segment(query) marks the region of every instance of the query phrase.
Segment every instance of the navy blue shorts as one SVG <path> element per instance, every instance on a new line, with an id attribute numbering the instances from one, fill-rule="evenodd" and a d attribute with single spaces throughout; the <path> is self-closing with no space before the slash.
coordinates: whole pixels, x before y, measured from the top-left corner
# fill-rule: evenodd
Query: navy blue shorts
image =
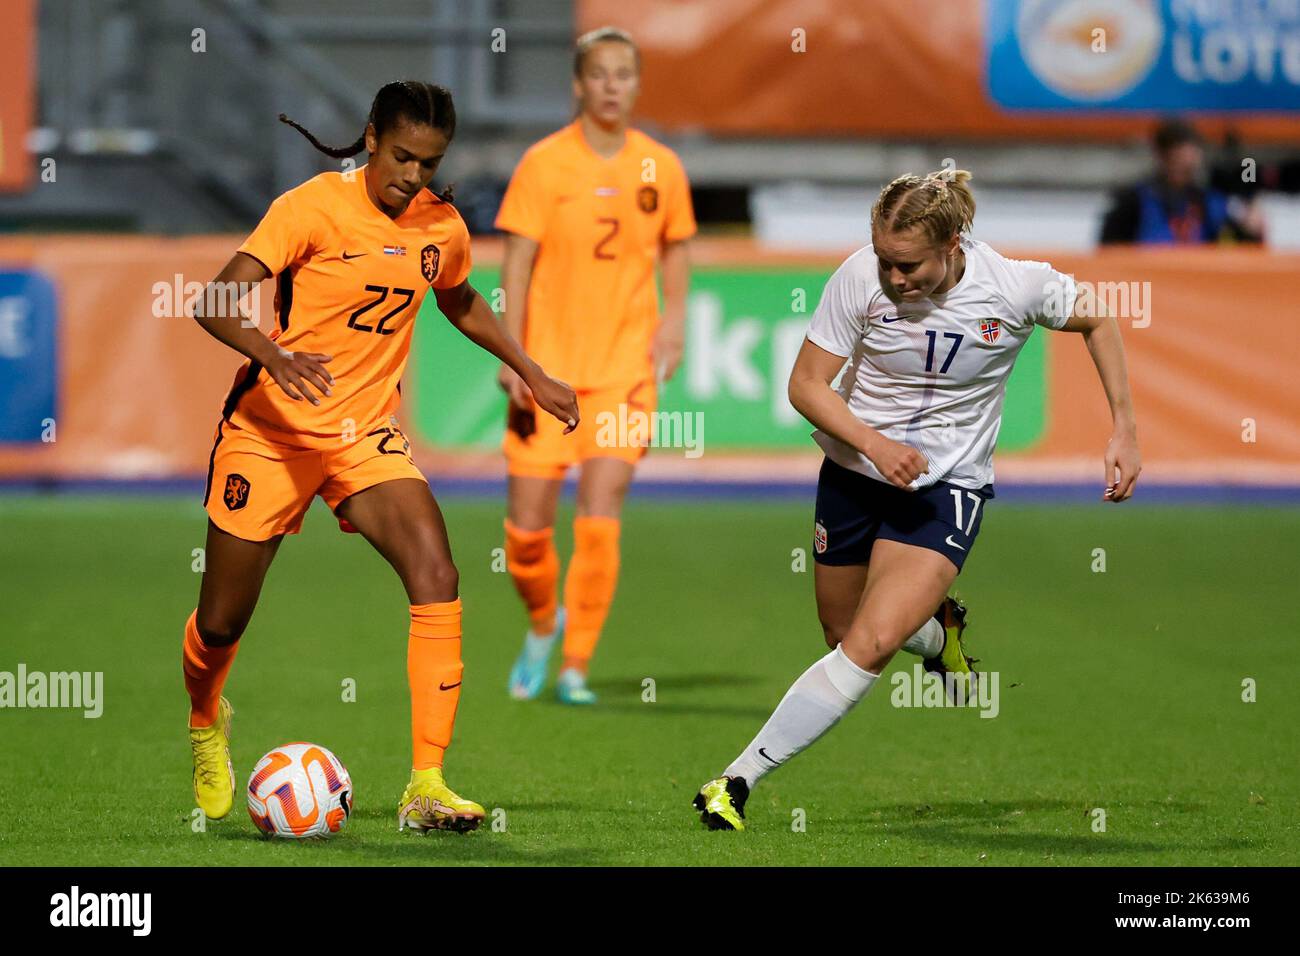
<path id="1" fill-rule="evenodd" d="M 836 566 L 867 564 L 875 539 L 887 539 L 939 551 L 960 570 L 978 533 L 983 516 L 984 503 L 995 496 L 992 483 L 974 491 L 944 482 L 910 492 L 842 467 L 827 458 L 820 471 L 815 509 L 814 560 L 821 564 Z"/>

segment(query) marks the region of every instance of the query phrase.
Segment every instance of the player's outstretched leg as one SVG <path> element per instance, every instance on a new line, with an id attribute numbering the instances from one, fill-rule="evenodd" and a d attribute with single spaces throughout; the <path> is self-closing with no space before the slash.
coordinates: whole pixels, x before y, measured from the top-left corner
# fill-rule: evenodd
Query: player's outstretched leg
<path id="1" fill-rule="evenodd" d="M 883 670 L 907 638 L 917 632 L 946 594 L 958 569 L 941 554 L 927 549 L 890 540 L 876 540 L 860 601 L 851 623 L 838 645 L 804 672 L 789 689 L 759 733 L 719 777 L 704 785 L 692 802 L 707 827 L 742 830 L 744 799 L 764 776 L 816 741 L 869 692 Z"/>
<path id="2" fill-rule="evenodd" d="M 812 744 L 867 694 L 888 661 L 888 656 L 873 671 L 860 667 L 847 656 L 842 647 L 837 647 L 809 667 L 789 689 L 771 716 L 745 750 L 727 767 L 722 776 L 704 785 L 694 799 L 693 806 L 701 812 L 701 819 L 710 829 L 743 829 L 743 806 L 749 792 L 763 776 Z"/>
<path id="3" fill-rule="evenodd" d="M 209 522 L 205 550 L 205 565 L 198 606 L 186 622 L 183 644 L 183 666 L 185 685 L 190 698 L 189 736 L 193 763 L 193 788 L 197 805 L 209 820 L 223 819 L 231 809 L 236 788 L 230 753 L 230 732 L 233 709 L 222 692 L 238 648 L 238 642 L 252 616 L 266 572 L 278 548 L 281 537 L 259 542 L 247 541 L 228 534 Z"/>
<path id="4" fill-rule="evenodd" d="M 410 690 L 413 757 L 411 776 L 397 805 L 399 829 L 468 831 L 478 827 L 486 814 L 479 804 L 456 795 L 445 783 L 442 768 L 445 752 L 451 742 L 463 675 L 461 656 L 462 608 L 458 593 L 458 574 L 453 562 L 442 515 L 426 484 L 419 479 L 402 478 L 382 482 L 350 495 L 337 506 L 336 514 L 350 523 L 385 557 L 398 573 L 408 594 L 410 618 L 407 661 Z"/>

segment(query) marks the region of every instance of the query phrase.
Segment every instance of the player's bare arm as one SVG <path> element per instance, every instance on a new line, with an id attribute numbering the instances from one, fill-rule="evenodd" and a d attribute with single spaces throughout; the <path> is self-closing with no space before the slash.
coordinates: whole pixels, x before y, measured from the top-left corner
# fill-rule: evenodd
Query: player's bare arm
<path id="1" fill-rule="evenodd" d="M 905 489 L 928 469 L 928 462 L 920 452 L 906 445 L 892 441 L 854 416 L 841 396 L 830 386 L 846 360 L 805 339 L 794 365 L 788 387 L 788 396 L 793 407 L 815 427 L 857 449 L 868 458 L 893 485 Z"/>
<path id="2" fill-rule="evenodd" d="M 438 307 L 453 325 L 466 337 L 498 358 L 517 375 L 531 391 L 538 406 L 567 425 L 565 433 L 572 431 L 578 425 L 579 413 L 575 392 L 566 384 L 549 377 L 539 365 L 526 355 L 514 337 L 509 334 L 477 291 L 466 281 L 451 289 L 434 289 Z"/>
<path id="3" fill-rule="evenodd" d="M 671 380 L 680 364 L 683 355 L 685 336 L 686 302 L 690 272 L 689 240 L 662 242 L 660 261 L 663 295 L 663 304 L 659 326 L 652 347 L 652 358 L 657 380 L 662 383 Z"/>
<path id="4" fill-rule="evenodd" d="M 333 378 L 325 366 L 333 356 L 316 353 L 291 352 L 276 345 L 240 311 L 236 316 L 224 315 L 218 305 L 229 301 L 219 290 L 230 288 L 251 288 L 269 276 L 266 267 L 255 258 L 244 253 L 236 253 L 205 290 L 194 306 L 193 317 L 202 328 L 219 341 L 262 366 L 285 393 L 294 400 L 306 400 L 315 405 L 321 404 L 307 384 L 321 394 L 330 395 Z"/>
<path id="5" fill-rule="evenodd" d="M 518 342 L 523 342 L 527 307 L 527 291 L 539 245 L 534 239 L 507 232 L 501 278 L 504 301 L 503 318 L 507 332 Z M 508 365 L 503 364 L 499 370 L 498 382 L 506 394 L 511 404 L 520 409 L 530 409 L 530 393 L 522 378 Z"/>
<path id="6" fill-rule="evenodd" d="M 1141 459 L 1137 440 L 1135 415 L 1130 392 L 1124 348 L 1117 321 L 1094 296 L 1079 294 L 1073 314 L 1062 330 L 1081 333 L 1097 370 L 1111 410 L 1113 429 L 1104 457 L 1105 477 L 1104 501 L 1119 502 L 1131 497 L 1141 469 Z"/>

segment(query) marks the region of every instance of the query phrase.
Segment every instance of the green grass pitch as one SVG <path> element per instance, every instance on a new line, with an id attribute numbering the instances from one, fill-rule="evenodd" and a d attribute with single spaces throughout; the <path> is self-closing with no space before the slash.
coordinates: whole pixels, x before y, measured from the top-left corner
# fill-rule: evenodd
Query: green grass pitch
<path id="1" fill-rule="evenodd" d="M 984 667 L 1000 672 L 1000 712 L 892 708 L 885 683 L 818 744 L 766 780 L 750 799 L 747 833 L 705 833 L 688 804 L 699 783 L 718 773 L 750 738 L 798 673 L 824 651 L 812 600 L 812 571 L 792 571 L 792 549 L 809 547 L 810 501 L 646 501 L 634 498 L 626 511 L 621 585 L 592 674 L 602 702 L 590 711 L 508 700 L 504 683 L 525 624 L 508 576 L 492 569 L 501 538 L 501 502 L 466 497 L 443 500 L 466 601 L 465 683 L 447 777 L 454 788 L 504 815 L 505 830 L 424 836 L 396 832 L 395 805 L 409 768 L 405 597 L 391 569 L 357 536 L 343 535 L 319 502 L 301 534 L 282 548 L 226 689 L 236 708 L 233 755 L 241 789 L 231 816 L 194 833 L 179 638 L 199 588 L 190 553 L 203 544 L 204 518 L 195 500 L 176 497 L 0 497 L 0 669 L 104 671 L 105 709 L 99 720 L 66 710 L 0 710 L 0 862 L 10 865 L 392 865 L 429 864 L 1282 865 L 1300 861 L 1300 775 L 1295 746 L 1300 709 L 1295 576 L 1300 509 L 1150 506 L 994 506 L 957 589 L 971 607 L 971 641 Z M 305 738 L 335 750 L 355 781 L 355 814 L 334 841 L 302 844 L 260 839 L 243 808 L 243 785 L 257 757 L 275 745 Z M 1257 702 L 1242 702 L 1244 679 L 1256 681 Z M 342 701 L 344 679 L 356 680 L 356 702 Z M 655 702 L 643 702 L 643 679 L 655 680 Z M 1094 808 L 1105 810 L 1105 832 L 1093 832 Z M 1105 549 L 1105 573 L 1092 571 L 1096 548 Z M 562 523 L 559 544 L 566 554 L 572 535 Z"/>

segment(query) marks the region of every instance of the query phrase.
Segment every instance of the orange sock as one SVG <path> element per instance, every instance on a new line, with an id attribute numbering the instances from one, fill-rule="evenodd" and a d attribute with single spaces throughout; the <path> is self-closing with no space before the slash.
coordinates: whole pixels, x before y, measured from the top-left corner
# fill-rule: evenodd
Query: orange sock
<path id="1" fill-rule="evenodd" d="M 619 546 L 620 522 L 616 517 L 586 516 L 574 519 L 575 549 L 566 575 L 565 592 L 566 626 L 563 653 L 566 667 L 572 666 L 584 671 L 593 653 L 614 597 L 617 583 L 620 557 Z"/>
<path id="2" fill-rule="evenodd" d="M 507 519 L 505 523 L 507 568 L 524 603 L 535 631 L 542 633 L 542 628 L 548 628 L 557 608 L 557 584 L 559 573 L 559 559 L 554 545 L 552 528 L 530 531 L 518 528 Z"/>
<path id="3" fill-rule="evenodd" d="M 210 647 L 203 642 L 196 625 L 197 608 L 186 621 L 183 645 L 183 666 L 185 685 L 191 700 L 190 727 L 209 727 L 217 720 L 220 695 L 239 645 L 238 641 L 226 646 Z"/>
<path id="4" fill-rule="evenodd" d="M 408 644 L 408 676 L 411 698 L 413 753 L 413 769 L 421 770 L 442 766 L 445 751 L 450 743 L 459 699 L 463 668 L 461 657 L 462 615 L 461 599 L 453 601 L 410 606 L 411 623 Z"/>

